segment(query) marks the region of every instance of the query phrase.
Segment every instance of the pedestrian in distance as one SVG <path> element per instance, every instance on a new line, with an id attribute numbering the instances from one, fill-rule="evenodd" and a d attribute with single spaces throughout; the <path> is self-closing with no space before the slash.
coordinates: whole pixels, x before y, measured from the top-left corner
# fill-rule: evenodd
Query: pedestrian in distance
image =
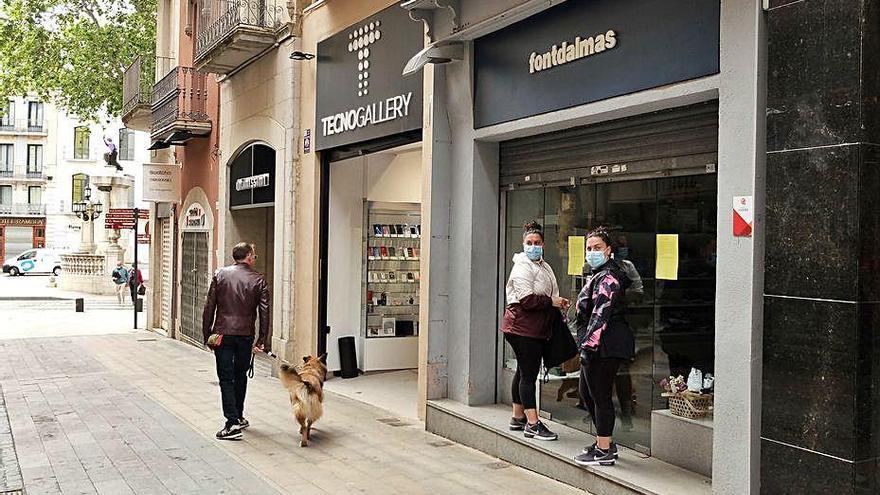
<path id="1" fill-rule="evenodd" d="M 137 263 L 133 263 L 132 268 L 129 272 L 127 282 L 130 290 L 131 300 L 135 305 L 139 295 L 143 295 L 144 292 L 143 285 L 144 280 L 141 271 L 138 267 Z"/>
<path id="2" fill-rule="evenodd" d="M 128 286 L 129 272 L 124 265 L 122 260 L 118 260 L 116 268 L 113 271 L 111 275 L 115 285 L 115 292 L 120 305 L 124 304 L 124 300 L 125 288 Z"/>
<path id="3" fill-rule="evenodd" d="M 634 337 L 624 317 L 626 310 L 625 291 L 631 282 L 623 268 L 612 256 L 612 239 L 606 228 L 599 228 L 587 234 L 586 257 L 591 270 L 589 279 L 580 292 L 576 304 L 576 318 L 577 338 L 581 362 L 579 381 L 580 394 L 593 422 L 596 433 L 596 442 L 586 448 L 574 458 L 578 464 L 612 466 L 618 456 L 617 448 L 612 439 L 616 416 L 611 395 L 620 365 L 634 358 Z"/>
<path id="4" fill-rule="evenodd" d="M 536 404 L 535 388 L 541 365 L 543 348 L 550 339 L 556 319 L 561 318 L 560 311 L 567 311 L 569 300 L 559 296 L 559 289 L 555 275 L 551 267 L 543 258 L 544 236 L 540 225 L 536 220 L 524 224 L 523 241 L 523 252 L 513 255 L 513 267 L 506 285 L 506 305 L 501 325 L 501 331 L 514 352 L 517 363 L 512 385 L 512 417 L 509 424 L 510 430 L 523 431 L 525 437 L 540 440 L 555 440 L 559 437 L 539 420 Z"/>
<path id="5" fill-rule="evenodd" d="M 269 288 L 263 275 L 253 269 L 257 256 L 254 245 L 242 242 L 233 247 L 232 254 L 234 263 L 216 271 L 211 282 L 203 314 L 203 329 L 204 341 L 214 351 L 225 425 L 215 436 L 224 440 L 241 438 L 243 430 L 250 425 L 244 417 L 244 405 L 247 388 L 247 374 L 252 362 L 253 354 L 263 352 L 268 335 L 269 317 Z M 256 316 L 259 316 L 259 335 L 255 338 L 254 332 Z"/>

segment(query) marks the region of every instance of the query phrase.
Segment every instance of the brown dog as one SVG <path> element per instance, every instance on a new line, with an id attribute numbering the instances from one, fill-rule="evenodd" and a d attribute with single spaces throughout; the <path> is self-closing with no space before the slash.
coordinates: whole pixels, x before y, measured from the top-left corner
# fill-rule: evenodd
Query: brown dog
<path id="1" fill-rule="evenodd" d="M 284 363 L 280 365 L 280 378 L 284 387 L 288 390 L 294 416 L 300 425 L 301 447 L 306 447 L 309 440 L 311 427 L 323 414 L 323 386 L 326 376 L 326 353 L 318 358 L 310 356 L 303 357 L 304 364 L 300 366 L 295 366 Z"/>

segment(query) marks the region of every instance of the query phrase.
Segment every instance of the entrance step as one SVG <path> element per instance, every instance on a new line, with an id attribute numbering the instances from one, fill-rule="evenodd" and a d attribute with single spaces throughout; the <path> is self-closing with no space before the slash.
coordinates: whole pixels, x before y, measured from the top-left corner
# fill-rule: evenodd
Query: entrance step
<path id="1" fill-rule="evenodd" d="M 509 406 L 495 405 L 470 407 L 448 399 L 427 401 L 426 430 L 476 449 L 511 463 L 598 495 L 642 494 L 647 495 L 710 495 L 712 491 L 711 479 L 620 446 L 620 458 L 614 467 L 583 467 L 576 464 L 572 459 L 586 445 L 595 441 L 593 437 L 572 428 L 545 420 L 548 427 L 559 435 L 559 441 L 541 442 L 525 439 L 521 432 L 512 432 L 507 429 L 510 413 Z"/>

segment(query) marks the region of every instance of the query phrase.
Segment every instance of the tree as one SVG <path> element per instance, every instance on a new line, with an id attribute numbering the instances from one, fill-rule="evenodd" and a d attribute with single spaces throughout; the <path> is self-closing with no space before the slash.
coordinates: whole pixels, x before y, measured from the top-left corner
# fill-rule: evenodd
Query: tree
<path id="1" fill-rule="evenodd" d="M 0 0 L 0 102 L 12 96 L 32 93 L 84 119 L 96 119 L 101 112 L 117 117 L 121 109 L 124 70 L 138 55 L 152 63 L 155 44 L 156 14 L 156 0 Z"/>

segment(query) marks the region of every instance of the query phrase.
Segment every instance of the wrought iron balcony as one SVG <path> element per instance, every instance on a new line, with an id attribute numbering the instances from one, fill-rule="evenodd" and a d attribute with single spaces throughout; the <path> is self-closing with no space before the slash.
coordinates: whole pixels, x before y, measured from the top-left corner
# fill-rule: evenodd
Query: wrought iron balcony
<path id="1" fill-rule="evenodd" d="M 46 205 L 42 204 L 0 204 L 0 215 L 13 216 L 45 216 L 46 212 Z"/>
<path id="2" fill-rule="evenodd" d="M 25 176 L 29 179 L 43 179 L 45 178 L 45 174 L 41 171 L 27 171 Z"/>
<path id="3" fill-rule="evenodd" d="M 156 59 L 152 57 L 147 58 L 137 57 L 124 72 L 123 91 L 122 122 L 130 129 L 145 131 L 150 129 L 151 102 L 152 88 L 154 81 Z"/>
<path id="4" fill-rule="evenodd" d="M 190 67 L 176 67 L 153 86 L 152 97 L 151 135 L 154 145 L 150 148 L 165 147 L 172 144 L 182 144 L 190 138 L 207 136 L 211 131 L 211 122 L 206 112 L 207 92 L 207 82 L 206 75 Z"/>
<path id="5" fill-rule="evenodd" d="M 44 126 L 43 121 L 37 121 L 24 118 L 26 119 L 3 119 L 0 123 L 0 134 L 30 134 L 47 135 L 47 130 Z"/>
<path id="6" fill-rule="evenodd" d="M 207 0 L 199 4 L 199 26 L 195 58 L 196 67 L 210 73 L 224 74 L 239 67 L 276 43 L 278 34 L 290 23 L 285 0 Z"/>
<path id="7" fill-rule="evenodd" d="M 0 178 L 11 178 L 15 175 L 13 170 L 0 170 Z"/>

